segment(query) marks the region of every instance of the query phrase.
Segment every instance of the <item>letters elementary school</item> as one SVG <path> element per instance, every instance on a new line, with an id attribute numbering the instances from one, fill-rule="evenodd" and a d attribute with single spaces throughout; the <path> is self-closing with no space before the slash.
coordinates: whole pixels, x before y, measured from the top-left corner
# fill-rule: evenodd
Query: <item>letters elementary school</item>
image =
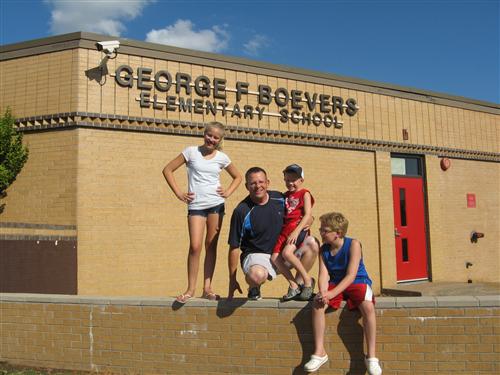
<path id="1" fill-rule="evenodd" d="M 275 89 L 267 85 L 258 85 L 257 91 L 252 91 L 249 83 L 237 81 L 235 88 L 226 87 L 226 80 L 221 78 L 210 79 L 202 74 L 193 80 L 190 74 L 178 72 L 175 76 L 175 81 L 170 73 L 165 70 L 160 70 L 153 75 L 153 69 L 142 67 L 137 68 L 137 75 L 134 76 L 133 68 L 127 65 L 121 65 L 116 70 L 114 75 L 117 85 L 126 88 L 132 88 L 137 79 L 137 88 L 141 90 L 140 97 L 136 99 L 142 108 L 152 108 L 159 110 L 186 112 L 200 114 L 216 114 L 219 110 L 224 117 L 230 111 L 232 117 L 253 119 L 255 114 L 261 121 L 264 115 L 279 117 L 282 124 L 290 121 L 295 124 L 320 126 L 342 128 L 343 122 L 336 116 L 345 114 L 353 117 L 359 109 L 355 99 L 351 98 L 345 100 L 341 97 L 293 90 L 289 91 L 282 87 Z M 239 104 L 244 95 L 257 95 L 257 106 Z M 271 104 L 273 100 L 280 109 L 278 113 L 266 111 L 264 106 Z M 226 102 L 226 92 L 236 93 L 236 103 L 232 104 Z M 195 94 L 202 98 L 208 98 L 212 95 L 213 100 L 185 98 L 180 94 L 191 95 L 194 89 Z M 159 92 L 167 93 L 164 97 L 160 97 L 156 94 L 152 95 L 149 91 L 154 87 Z M 314 111 L 319 102 L 319 113 Z M 175 95 L 168 95 L 175 89 Z M 291 109 L 283 108 L 290 105 Z"/>

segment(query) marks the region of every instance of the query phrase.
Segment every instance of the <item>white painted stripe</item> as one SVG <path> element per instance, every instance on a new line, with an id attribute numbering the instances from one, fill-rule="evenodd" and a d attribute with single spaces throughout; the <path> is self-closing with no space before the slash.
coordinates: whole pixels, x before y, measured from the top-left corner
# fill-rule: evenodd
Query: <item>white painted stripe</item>
<path id="1" fill-rule="evenodd" d="M 416 278 L 418 279 L 414 279 L 402 280 L 396 282 L 399 284 L 409 283 L 416 282 L 425 281 L 429 281 L 429 279 L 427 278 Z"/>

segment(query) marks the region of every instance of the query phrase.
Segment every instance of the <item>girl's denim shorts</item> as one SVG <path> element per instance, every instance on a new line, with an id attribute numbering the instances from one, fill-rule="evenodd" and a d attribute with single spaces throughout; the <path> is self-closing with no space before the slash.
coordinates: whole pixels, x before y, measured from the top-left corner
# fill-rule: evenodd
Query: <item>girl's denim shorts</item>
<path id="1" fill-rule="evenodd" d="M 222 203 L 218 205 L 204 209 L 196 209 L 188 210 L 188 216 L 199 216 L 208 217 L 209 214 L 218 214 L 222 216 L 224 215 L 225 211 L 225 205 L 226 204 Z"/>

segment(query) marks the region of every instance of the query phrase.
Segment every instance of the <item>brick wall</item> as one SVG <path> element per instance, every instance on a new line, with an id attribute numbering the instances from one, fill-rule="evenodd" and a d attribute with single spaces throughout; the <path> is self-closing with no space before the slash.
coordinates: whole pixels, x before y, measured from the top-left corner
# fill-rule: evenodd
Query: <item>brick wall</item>
<path id="1" fill-rule="evenodd" d="M 183 291 L 186 285 L 186 262 L 188 243 L 185 206 L 176 199 L 169 189 L 161 173 L 162 168 L 188 145 L 201 144 L 201 138 L 179 134 L 164 134 L 80 128 L 62 131 L 27 133 L 24 138 L 30 149 L 30 158 L 2 202 L 6 206 L 0 218 L 0 236 L 29 235 L 54 235 L 53 231 L 41 233 L 40 229 L 2 228 L 1 223 L 10 222 L 26 225 L 72 225 L 71 235 L 78 238 L 78 295 L 174 296 Z M 281 171 L 287 164 L 298 162 L 304 167 L 306 175 L 305 186 L 310 189 L 317 201 L 312 212 L 315 217 L 332 210 L 343 212 L 350 220 L 349 235 L 362 240 L 366 265 L 373 280 L 375 292 L 395 286 L 396 278 L 390 152 L 352 150 L 225 139 L 224 149 L 241 172 L 252 166 L 261 165 L 268 171 L 272 189 L 284 190 Z M 429 219 L 429 247 L 431 276 L 434 281 L 452 281 L 498 282 L 500 261 L 496 250 L 499 240 L 498 223 L 500 219 L 498 188 L 500 163 L 453 159 L 450 170 L 441 171 L 438 156 L 426 155 L 426 164 Z M 223 295 L 227 289 L 227 242 L 230 214 L 235 206 L 248 193 L 243 185 L 226 202 L 226 217 L 222 227 L 214 283 L 215 290 Z M 287 284 L 280 278 L 262 289 L 265 297 L 279 297 L 285 292 Z M 466 208 L 466 193 L 476 193 L 477 208 Z M 184 166 L 175 173 L 180 186 L 186 186 L 186 174 Z M 486 234 L 473 245 L 469 237 L 472 229 Z M 222 184 L 229 184 L 229 175 L 222 173 Z M 319 221 L 312 225 L 312 233 L 316 236 Z M 202 277 L 200 272 L 197 293 L 201 293 Z M 466 268 L 466 262 L 473 263 L 472 267 Z M 317 266 L 310 273 L 317 275 Z"/>
<path id="2" fill-rule="evenodd" d="M 467 282 L 468 278 L 475 282 L 492 281 L 496 282 L 500 281 L 500 258 L 499 254 L 500 232 L 500 193 L 500 163 L 474 162 L 457 159 L 451 159 L 451 167 L 446 171 L 442 171 L 439 165 L 440 159 L 434 156 L 426 156 L 426 164 L 429 220 L 430 254 L 433 281 L 448 281 Z M 467 208 L 467 196 L 470 192 L 476 196 L 476 208 Z M 484 233 L 485 237 L 480 239 L 475 243 L 471 243 L 470 236 L 473 231 Z M 466 267 L 467 262 L 473 263 L 471 267 Z"/>
<path id="3" fill-rule="evenodd" d="M 400 93 L 379 89 L 379 93 L 368 92 L 374 87 L 358 85 L 359 89 L 341 87 L 335 79 L 318 80 L 314 75 L 297 75 L 297 79 L 285 78 L 281 69 L 262 69 L 257 73 L 246 72 L 247 65 L 236 65 L 227 69 L 213 68 L 214 56 L 204 59 L 196 56 L 193 63 L 180 62 L 184 56 L 165 54 L 163 58 L 150 58 L 120 52 L 116 58 L 106 62 L 109 72 L 106 81 L 88 78 L 88 72 L 98 67 L 103 57 L 102 53 L 92 49 L 79 48 L 71 50 L 52 52 L 0 61 L 0 113 L 10 106 L 17 118 L 75 111 L 101 113 L 105 115 L 119 115 L 199 122 L 220 121 L 229 125 L 296 132 L 396 142 L 403 142 L 414 145 L 426 145 L 493 152 L 498 152 L 498 115 L 429 102 L 427 96 L 414 95 L 415 100 L 399 96 Z M 235 92 L 227 91 L 227 103 L 257 106 L 257 86 L 265 83 L 274 89 L 281 87 L 292 90 L 356 99 L 361 110 L 352 118 L 345 114 L 339 117 L 344 123 L 343 129 L 309 126 L 280 122 L 277 116 L 266 116 L 261 120 L 227 116 L 199 114 L 140 107 L 138 100 L 140 93 L 135 82 L 132 89 L 120 87 L 111 76 L 117 67 L 126 64 L 135 70 L 139 67 L 150 68 L 155 72 L 164 69 L 174 75 L 179 72 L 189 74 L 194 78 L 202 74 L 212 79 L 216 77 L 227 80 L 226 87 L 234 89 L 237 81 L 249 83 L 250 93 L 237 102 Z M 280 108 L 274 102 L 265 106 L 270 112 L 277 113 Z M 152 88 L 151 93 L 165 101 L 166 94 Z M 404 142 L 402 132 L 405 128 L 410 138 Z M 199 98 L 195 94 L 187 95 L 183 92 L 183 97 L 194 99 Z M 318 103 L 315 111 L 320 112 Z M 169 95 L 174 91 L 170 88 Z"/>
<path id="4" fill-rule="evenodd" d="M 237 373 L 256 374 L 300 374 L 302 366 L 313 350 L 309 308 L 305 303 L 293 302 L 282 304 L 272 298 L 252 303 L 245 300 L 211 302 L 193 300 L 183 307 L 176 306 L 171 299 L 135 299 L 76 297 L 47 295 L 0 294 L 0 327 L 1 333 L 0 360 L 15 364 L 104 372 L 136 373 L 201 374 Z M 500 372 L 500 296 L 483 297 L 461 297 L 379 298 L 377 302 L 378 352 L 385 374 L 491 374 Z M 330 359 L 320 372 L 326 374 L 364 374 L 362 334 L 359 314 L 342 310 L 327 314 L 327 349 Z"/>
<path id="5" fill-rule="evenodd" d="M 187 146 L 201 144 L 200 137 L 88 129 L 78 129 L 78 197 L 77 202 L 79 257 L 79 294 L 172 296 L 182 292 L 186 285 L 186 262 L 188 243 L 185 205 L 178 201 L 168 187 L 161 173 L 164 166 Z M 362 240 L 366 264 L 377 294 L 381 287 L 393 287 L 396 281 L 396 270 L 390 152 L 374 152 L 254 142 L 226 139 L 223 147 L 242 174 L 250 167 L 258 165 L 267 169 L 272 189 L 283 190 L 282 169 L 292 162 L 300 163 L 305 171 L 305 185 L 316 198 L 313 214 L 317 219 L 323 213 L 334 210 L 344 213 L 350 221 L 349 235 Z M 500 282 L 498 252 L 494 252 L 500 240 L 498 229 L 500 214 L 498 190 L 500 163 L 452 159 L 452 167 L 445 172 L 439 168 L 439 157 L 428 155 L 426 159 L 429 217 L 430 270 L 433 280 L 466 282 L 470 278 L 475 282 Z M 220 236 L 214 286 L 219 294 L 227 291 L 227 239 L 231 212 L 238 202 L 246 196 L 246 190 L 242 184 L 226 202 L 226 215 Z M 280 278 L 263 289 L 266 297 L 278 297 L 285 293 L 287 286 L 284 279 Z M 476 193 L 478 208 L 466 208 L 466 193 Z M 181 187 L 186 185 L 186 172 L 183 166 L 174 174 Z M 475 244 L 471 244 L 469 235 L 472 229 L 487 234 Z M 229 174 L 221 173 L 223 186 L 229 184 Z M 312 233 L 317 236 L 318 220 L 312 225 Z M 202 275 L 200 271 L 197 293 L 201 293 Z M 465 268 L 467 260 L 474 264 L 470 269 Z M 317 275 L 317 266 L 310 273 Z"/>
<path id="6" fill-rule="evenodd" d="M 125 295 L 174 296 L 186 287 L 186 261 L 188 242 L 186 207 L 178 202 L 165 183 L 161 174 L 162 167 L 187 146 L 202 142 L 190 125 L 218 120 L 234 128 L 225 143 L 225 150 L 242 173 L 249 167 L 259 165 L 268 170 L 272 189 L 284 190 L 281 169 L 294 161 L 302 164 L 306 173 L 306 185 L 315 197 L 314 217 L 331 210 L 342 211 L 350 220 L 349 235 L 362 240 L 366 263 L 377 293 L 383 287 L 394 287 L 396 272 L 390 156 L 391 151 L 425 154 L 428 207 L 429 261 L 432 280 L 500 282 L 498 250 L 500 211 L 499 186 L 500 162 L 452 159 L 452 167 L 444 173 L 439 167 L 439 157 L 451 152 L 457 157 L 478 158 L 486 157 L 498 161 L 500 117 L 487 106 L 474 106 L 454 100 L 440 101 L 436 98 L 382 89 L 376 91 L 361 84 L 342 86 L 333 77 L 299 74 L 288 75 L 276 67 L 219 64 L 216 56 L 176 56 L 174 52 L 151 55 L 144 49 L 126 52 L 124 40 L 122 48 L 116 59 L 107 61 L 110 74 L 121 65 L 187 73 L 194 77 L 202 75 L 227 79 L 227 88 L 234 88 L 237 81 L 248 82 L 253 92 L 258 84 L 356 99 L 360 108 L 354 117 L 343 115 L 344 128 L 282 123 L 276 115 L 244 120 L 232 115 L 209 115 L 140 107 L 137 97 L 140 93 L 135 82 L 133 88 L 121 88 L 109 74 L 105 81 L 90 79 L 88 72 L 99 65 L 103 55 L 92 47 L 58 51 L 43 48 L 44 53 L 26 57 L 27 52 L 0 62 L 0 113 L 10 105 L 16 117 L 25 117 L 19 128 L 26 131 L 24 140 L 31 152 L 28 161 L 0 204 L 0 222 L 31 225 L 71 225 L 78 242 L 78 295 Z M 227 287 L 226 245 L 230 212 L 247 193 L 242 185 L 227 202 L 227 214 L 221 233 L 214 286 L 218 293 L 224 293 Z M 263 289 L 265 297 L 283 295 L 287 285 L 281 278 Z M 33 231 L 0 227 L 0 236 L 34 235 Z M 466 193 L 476 193 L 477 209 L 467 209 L 464 202 Z M 243 96 L 240 105 L 257 105 L 256 92 Z M 477 244 L 471 244 L 469 239 L 472 229 L 486 234 Z M 321 137 L 344 139 L 338 144 L 314 143 Z M 186 184 L 185 171 L 184 167 L 175 174 L 180 184 Z M 64 131 L 40 131 L 57 125 L 72 127 Z M 236 104 L 236 94 L 228 89 L 226 102 Z M 280 110 L 274 101 L 266 108 L 272 113 Z M 402 139 L 402 129 L 409 131 L 409 140 Z M 106 125 L 108 130 L 88 127 Z M 168 125 L 170 134 L 160 132 Z M 230 179 L 224 172 L 223 185 Z M 311 228 L 317 234 L 318 221 Z M 201 272 L 197 292 L 201 292 Z M 146 117 L 150 125 L 141 124 Z M 474 265 L 466 269 L 467 261 Z M 123 128 L 135 131 L 116 131 Z"/>
<path id="7" fill-rule="evenodd" d="M 78 228 L 79 295 L 126 295 L 173 296 L 184 291 L 187 284 L 186 260 L 189 243 L 186 205 L 177 200 L 168 187 L 161 172 L 164 166 L 187 146 L 201 144 L 201 138 L 183 136 L 87 129 L 78 129 L 79 149 L 77 206 Z M 282 169 L 292 162 L 299 162 L 305 170 L 305 186 L 310 189 L 316 201 L 312 214 L 317 218 L 323 213 L 336 210 L 344 213 L 350 220 L 349 235 L 360 239 L 363 244 L 366 265 L 375 283 L 374 289 L 377 294 L 380 290 L 380 274 L 378 233 L 379 219 L 389 238 L 386 242 L 394 241 L 392 222 L 392 200 L 388 210 L 381 210 L 382 217 L 378 219 L 374 153 L 276 144 L 225 140 L 224 149 L 242 174 L 249 168 L 257 165 L 265 168 L 271 181 L 271 189 L 285 191 Z M 227 242 L 231 211 L 248 193 L 242 184 L 226 202 L 226 216 L 221 229 L 214 281 L 216 293 L 226 293 L 228 280 L 227 261 Z M 283 277 L 263 288 L 264 295 L 275 297 L 283 295 L 288 287 Z M 186 168 L 182 167 L 175 174 L 178 184 L 187 188 Z M 384 183 L 390 182 L 389 153 L 385 153 Z M 230 182 L 229 174 L 222 172 L 222 185 L 228 186 Z M 197 293 L 201 294 L 203 277 L 200 268 Z M 318 237 L 319 219 L 312 227 L 313 234 Z M 393 250 L 391 256 L 385 257 L 386 263 L 390 263 L 396 254 Z M 385 185 L 380 194 L 392 194 Z M 317 275 L 317 265 L 310 273 Z M 245 280 L 239 270 L 240 281 Z"/>
<path id="8" fill-rule="evenodd" d="M 77 174 L 78 134 L 76 130 L 53 132 L 42 132 L 35 134 L 27 134 L 23 135 L 23 141 L 29 150 L 29 157 L 13 184 L 7 190 L 7 195 L 1 199 L 0 205 L 4 205 L 1 214 L 0 222 L 10 222 L 55 225 L 76 225 Z M 22 234 L 35 234 L 24 231 Z M 15 234 L 10 230 L 8 234 Z"/>
<path id="9" fill-rule="evenodd" d="M 76 239 L 53 240 L 31 239 L 24 239 L 8 240 L 0 237 L 0 292 L 11 293 L 40 293 L 63 294 L 77 294 L 77 248 Z"/>
<path id="10" fill-rule="evenodd" d="M 2 78 L 0 85 L 0 107 L 2 112 L 9 106 L 16 117 L 23 117 L 63 112 L 70 112 L 76 110 L 79 89 L 77 79 L 81 75 L 85 76 L 85 67 L 78 63 L 79 50 L 75 49 L 44 54 L 37 54 L 19 59 L 6 60 L 0 63 L 0 71 Z"/>

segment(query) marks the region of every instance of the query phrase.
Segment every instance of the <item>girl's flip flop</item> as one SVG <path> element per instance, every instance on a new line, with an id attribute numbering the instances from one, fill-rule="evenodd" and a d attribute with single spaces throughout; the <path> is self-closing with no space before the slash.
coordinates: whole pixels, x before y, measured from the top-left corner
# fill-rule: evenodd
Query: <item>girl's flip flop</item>
<path id="1" fill-rule="evenodd" d="M 209 292 L 207 293 L 203 293 L 202 298 L 206 299 L 210 301 L 216 301 L 220 299 L 220 296 L 216 294 L 213 292 Z"/>
<path id="2" fill-rule="evenodd" d="M 192 296 L 190 294 L 186 293 L 184 294 L 182 294 L 176 297 L 176 302 L 183 304 L 185 304 L 188 300 L 192 298 Z"/>

